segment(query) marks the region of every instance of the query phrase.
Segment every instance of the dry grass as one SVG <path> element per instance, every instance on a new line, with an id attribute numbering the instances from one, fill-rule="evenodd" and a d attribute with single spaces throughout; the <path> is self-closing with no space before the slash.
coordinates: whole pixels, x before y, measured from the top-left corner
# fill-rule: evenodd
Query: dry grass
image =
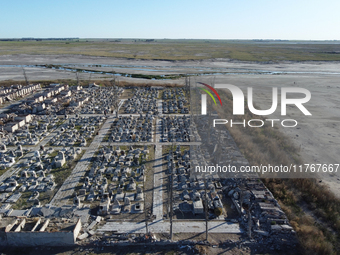
<path id="1" fill-rule="evenodd" d="M 340 228 L 340 200 L 324 185 L 319 183 L 314 179 L 263 179 L 264 184 L 269 188 L 282 207 L 295 230 L 305 254 L 337 254 L 340 250 L 340 242 L 339 238 Z M 241 151 L 248 160 L 251 165 L 258 165 L 263 164 L 280 165 L 301 164 L 302 161 L 298 153 L 299 151 L 293 144 L 288 137 L 283 134 L 276 128 L 269 127 L 255 128 L 245 127 L 237 125 L 232 127 L 228 126 L 227 127 Z M 220 92 L 222 101 L 227 105 L 223 108 L 232 109 L 232 95 L 224 92 Z M 261 118 L 247 111 L 243 119 L 258 119 Z M 229 112 L 229 118 L 235 119 Z M 215 108 L 217 112 L 220 110 Z"/>
<path id="2" fill-rule="evenodd" d="M 284 165 L 288 165 L 292 163 L 301 164 L 302 162 L 298 153 L 298 149 L 290 142 L 289 138 L 280 132 L 277 127 L 272 128 L 271 125 L 265 125 L 260 128 L 253 128 L 248 126 L 244 127 L 241 125 L 235 125 L 232 127 L 226 126 L 246 158 L 249 160 L 251 159 L 253 165 L 267 164 Z M 224 104 L 223 109 L 216 107 L 215 109 L 219 115 L 235 121 L 240 121 L 230 112 L 222 111 L 225 109 L 232 109 L 232 99 L 231 95 L 221 91 L 218 91 Z M 242 118 L 246 120 L 255 119 L 261 119 L 261 117 L 253 114 L 247 110 Z"/>
<path id="3" fill-rule="evenodd" d="M 340 45 L 335 43 L 305 42 L 286 43 L 284 42 L 259 41 L 207 40 L 157 40 L 151 43 L 135 40 L 121 40 L 117 42 L 113 40 L 99 40 L 87 39 L 89 40 L 59 41 L 0 41 L 0 55 L 27 54 L 35 54 L 56 55 L 67 54 L 76 55 L 99 56 L 134 59 L 177 60 L 193 60 L 222 58 L 239 60 L 244 61 L 280 61 L 284 60 L 295 61 L 340 61 L 340 56 L 338 53 Z"/>

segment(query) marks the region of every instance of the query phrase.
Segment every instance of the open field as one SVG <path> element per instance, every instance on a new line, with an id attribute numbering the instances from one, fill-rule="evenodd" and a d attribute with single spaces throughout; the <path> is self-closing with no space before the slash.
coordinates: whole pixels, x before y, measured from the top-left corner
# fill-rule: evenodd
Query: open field
<path id="1" fill-rule="evenodd" d="M 111 57 L 120 58 L 142 59 L 155 60 L 198 60 L 216 58 L 220 58 L 244 61 L 259 61 L 263 62 L 270 61 L 335 61 L 340 60 L 340 45 L 336 42 L 282 41 L 270 41 L 262 40 L 254 41 L 250 40 L 246 41 L 220 40 L 157 40 L 149 42 L 134 39 L 126 40 L 102 39 L 80 39 L 82 40 L 62 41 L 0 41 L 0 55 L 27 54 L 35 54 L 60 55 L 64 54 Z"/>

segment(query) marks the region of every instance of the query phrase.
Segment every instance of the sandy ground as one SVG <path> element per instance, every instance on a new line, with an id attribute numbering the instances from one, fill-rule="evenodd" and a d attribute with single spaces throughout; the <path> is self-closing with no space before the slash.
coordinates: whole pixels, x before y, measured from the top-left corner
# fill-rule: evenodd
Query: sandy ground
<path id="1" fill-rule="evenodd" d="M 217 72 L 232 72 L 228 75 L 215 75 L 215 83 L 225 83 L 237 85 L 246 93 L 246 87 L 253 87 L 255 103 L 263 109 L 268 109 L 271 105 L 271 87 L 300 87 L 308 89 L 313 97 L 305 106 L 311 112 L 313 116 L 304 116 L 295 106 L 288 109 L 287 116 L 280 116 L 280 106 L 275 113 L 267 118 L 288 119 L 298 119 L 298 126 L 294 128 L 280 128 L 284 133 L 288 135 L 301 150 L 301 155 L 305 163 L 316 163 L 339 164 L 340 146 L 340 63 L 334 62 L 305 62 L 257 63 L 217 60 L 191 61 L 163 61 L 114 59 L 103 57 L 69 56 L 46 56 L 15 55 L 11 56 L 0 56 L 0 80 L 23 80 L 21 67 L 12 65 L 61 64 L 86 64 L 115 65 L 115 67 L 102 67 L 102 70 L 130 73 L 153 74 Z M 24 67 L 30 80 L 75 79 L 75 75 L 73 72 L 32 67 Z M 340 168 L 337 173 L 322 173 L 319 177 L 340 197 Z M 184 83 L 184 80 L 154 81 L 139 79 L 132 79 L 135 81 L 162 84 L 167 83 Z M 196 76 L 196 81 L 211 82 L 212 76 Z M 92 79 L 109 78 L 108 75 L 92 74 Z M 89 78 L 89 74 L 83 72 L 79 77 L 85 80 Z M 258 71 L 267 71 L 271 74 L 258 74 Z M 121 77 L 122 80 L 133 80 L 129 78 Z"/>
<path id="2" fill-rule="evenodd" d="M 269 119 L 294 119 L 298 121 L 298 125 L 293 128 L 286 128 L 280 127 L 281 131 L 294 141 L 295 145 L 300 149 L 300 153 L 304 162 L 310 164 L 339 164 L 340 146 L 340 139 L 339 135 L 340 125 L 340 75 L 300 74 L 292 75 L 257 75 L 253 76 L 247 75 L 227 76 L 216 76 L 215 83 L 227 83 L 237 85 L 246 93 L 246 87 L 253 87 L 255 103 L 263 109 L 269 109 L 272 103 L 271 99 L 272 87 L 299 87 L 308 89 L 311 93 L 311 100 L 304 106 L 311 112 L 312 116 L 306 116 L 298 109 L 294 106 L 288 108 L 286 116 L 281 116 L 279 96 L 279 105 L 275 113 L 267 117 Z M 333 192 L 340 196 L 340 166 L 337 173 L 320 173 L 319 178 L 329 186 Z"/>
<path id="3" fill-rule="evenodd" d="M 283 62 L 279 64 L 245 62 L 235 61 L 227 61 L 223 59 L 206 60 L 198 61 L 162 61 L 142 60 L 120 59 L 104 57 L 79 56 L 55 55 L 4 55 L 0 57 L 0 80 L 6 80 L 10 79 L 17 80 L 23 80 L 22 64 L 25 68 L 29 80 L 74 79 L 76 76 L 74 72 L 34 67 L 29 65 L 41 65 L 48 64 L 61 65 L 70 64 L 77 68 L 84 68 L 94 70 L 122 73 L 163 75 L 164 74 L 198 74 L 203 73 L 207 74 L 211 73 L 228 72 L 228 76 L 234 74 L 248 73 L 253 75 L 262 72 L 298 72 L 302 74 L 310 72 L 325 74 L 330 74 L 335 73 L 340 75 L 339 63 L 333 62 Z M 111 75 L 103 74 L 91 74 L 92 79 L 99 78 L 109 78 Z M 80 78 L 85 80 L 90 77 L 90 73 L 80 73 Z M 102 67 L 89 67 L 86 65 L 102 65 Z M 120 77 L 123 79 L 129 80 L 129 78 Z M 154 81 L 158 83 L 164 81 Z M 109 64 L 110 67 L 104 66 Z"/>

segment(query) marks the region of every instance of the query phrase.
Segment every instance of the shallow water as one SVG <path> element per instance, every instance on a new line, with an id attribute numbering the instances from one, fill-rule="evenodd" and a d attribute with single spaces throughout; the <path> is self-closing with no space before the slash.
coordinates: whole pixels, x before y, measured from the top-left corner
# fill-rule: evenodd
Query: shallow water
<path id="1" fill-rule="evenodd" d="M 136 71 L 149 72 L 165 72 L 169 73 L 173 72 L 180 73 L 185 69 L 198 69 L 196 74 L 196 72 L 187 73 L 186 75 L 193 76 L 220 75 L 256 75 L 260 74 L 271 75 L 296 74 L 310 74 L 333 75 L 340 75 L 340 72 L 314 71 L 273 71 L 253 69 L 241 68 L 225 68 L 215 67 L 189 66 L 161 66 L 127 65 L 108 65 L 86 64 L 59 64 L 57 65 L 52 65 L 52 68 L 48 67 L 45 65 L 0 65 L 0 67 L 38 68 L 42 68 L 44 69 L 48 68 L 57 70 L 61 70 L 71 72 L 76 72 L 83 68 L 93 68 L 108 67 L 124 69 L 132 70 Z M 113 69 L 112 71 L 88 70 L 82 70 L 81 73 L 98 74 L 102 74 L 109 75 L 130 77 L 132 75 L 128 73 L 112 73 Z M 165 75 L 158 75 L 156 76 L 165 77 Z M 157 78 L 161 80 L 165 80 L 162 78 Z"/>

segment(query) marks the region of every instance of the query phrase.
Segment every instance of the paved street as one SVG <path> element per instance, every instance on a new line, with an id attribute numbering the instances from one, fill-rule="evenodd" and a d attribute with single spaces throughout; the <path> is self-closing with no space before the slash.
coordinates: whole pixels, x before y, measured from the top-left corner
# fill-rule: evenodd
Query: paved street
<path id="1" fill-rule="evenodd" d="M 96 231 L 103 232 L 131 233 L 146 233 L 145 224 L 144 222 L 120 222 L 108 222 L 103 226 Z M 173 226 L 173 233 L 204 233 L 206 228 L 205 221 L 174 221 Z M 224 221 L 209 221 L 208 225 L 208 229 L 209 233 L 230 233 L 237 234 L 242 233 L 238 223 L 232 223 Z M 156 221 L 149 224 L 149 231 L 155 233 L 169 233 L 170 229 L 170 223 L 167 221 Z"/>
<path id="2" fill-rule="evenodd" d="M 97 150 L 101 143 L 101 142 L 108 131 L 109 130 L 114 118 L 114 115 L 110 115 L 101 128 L 98 135 L 94 139 L 90 146 L 86 150 L 82 158 L 77 164 L 70 175 L 65 181 L 52 200 L 50 204 L 53 206 L 61 206 L 67 203 L 68 199 L 70 199 L 73 193 L 74 193 L 74 189 L 77 185 L 82 177 L 84 176 L 94 154 Z"/>
<path id="3" fill-rule="evenodd" d="M 161 220 L 163 217 L 163 187 L 164 189 L 163 182 L 162 161 L 162 146 L 156 145 L 155 148 L 155 161 L 153 170 L 154 172 L 154 180 L 153 201 L 153 215 L 157 216 L 156 217 L 156 220 Z"/>

